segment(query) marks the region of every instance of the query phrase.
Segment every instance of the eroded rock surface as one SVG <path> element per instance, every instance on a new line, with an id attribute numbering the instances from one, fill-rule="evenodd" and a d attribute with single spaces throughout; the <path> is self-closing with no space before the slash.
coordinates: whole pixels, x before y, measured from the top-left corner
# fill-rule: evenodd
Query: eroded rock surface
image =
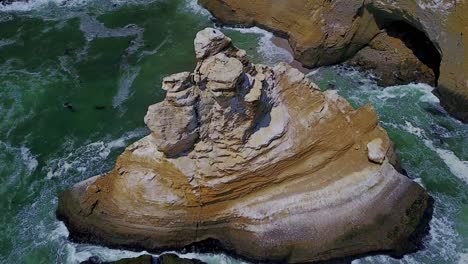
<path id="1" fill-rule="evenodd" d="M 356 66 L 364 70 L 370 71 L 376 75 L 378 84 L 383 87 L 397 85 L 402 85 L 410 83 L 426 83 L 435 87 L 437 78 L 436 75 L 432 69 L 422 62 L 416 57 L 411 49 L 407 47 L 401 39 L 393 36 L 389 36 L 386 32 L 382 32 L 375 37 L 372 41 L 349 60 L 345 63 L 352 66 Z"/>
<path id="2" fill-rule="evenodd" d="M 217 241 L 223 249 L 255 261 L 302 263 L 346 257 L 378 251 L 400 254 L 413 249 L 414 236 L 428 206 L 428 195 L 420 186 L 397 172 L 390 162 L 395 160 L 392 145 L 385 130 L 378 126 L 377 114 L 370 105 L 355 109 L 334 91 L 322 92 L 299 71 L 284 63 L 272 67 L 249 63 L 245 52 L 234 47 L 229 39 L 217 30 L 208 28 L 198 33 L 195 42 L 198 63 L 194 72 L 176 74 L 164 79 L 163 86 L 168 92 L 165 101 L 149 107 L 145 120 L 152 133 L 128 147 L 118 159 L 115 168 L 107 174 L 94 177 L 76 185 L 60 196 L 58 216 L 66 222 L 73 238 L 85 241 L 152 250 L 178 249 L 209 240 Z M 213 46 L 206 42 L 207 36 L 214 42 Z"/>
<path id="3" fill-rule="evenodd" d="M 360 50 L 368 45 L 383 30 L 392 27 L 393 23 L 406 23 L 409 30 L 416 29 L 422 32 L 422 36 L 427 40 L 427 47 L 422 43 L 418 50 L 428 48 L 432 53 L 425 56 L 434 56 L 435 63 L 430 63 L 429 67 L 435 71 L 438 85 L 437 90 L 441 103 L 450 113 L 468 123 L 468 56 L 468 19 L 468 5 L 466 1 L 440 0 L 442 1 L 424 0 L 339 0 L 334 1 L 312 0 L 199 0 L 199 2 L 209 10 L 221 21 L 225 23 L 249 26 L 257 25 L 276 32 L 287 37 L 294 51 L 296 59 L 308 67 L 316 67 L 344 62 L 353 56 Z M 378 56 L 374 63 L 386 63 Z"/>

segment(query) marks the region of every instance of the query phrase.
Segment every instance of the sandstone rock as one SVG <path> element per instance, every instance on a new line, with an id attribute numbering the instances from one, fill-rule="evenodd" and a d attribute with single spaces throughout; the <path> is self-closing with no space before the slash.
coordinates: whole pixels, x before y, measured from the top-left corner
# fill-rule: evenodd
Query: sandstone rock
<path id="1" fill-rule="evenodd" d="M 420 31 L 424 40 L 428 44 L 416 48 L 417 51 L 427 49 L 431 54 L 425 56 L 434 57 L 428 66 L 434 71 L 437 85 L 437 92 L 442 104 L 449 112 L 463 121 L 468 122 L 468 56 L 464 56 L 468 51 L 468 5 L 466 1 L 443 0 L 439 1 L 419 0 L 341 0 L 334 1 L 306 0 L 286 1 L 282 0 L 198 0 L 222 22 L 247 26 L 259 26 L 273 31 L 282 36 L 287 36 L 294 51 L 296 59 L 308 67 L 316 67 L 344 62 L 370 43 L 384 29 L 391 27 L 395 23 L 404 23 L 409 31 L 415 29 Z M 385 64 L 381 56 L 376 56 L 373 64 Z M 425 76 L 428 72 L 423 69 L 421 74 Z M 390 72 L 387 65 L 383 72 Z M 370 53 L 368 49 L 362 53 Z"/>
<path id="2" fill-rule="evenodd" d="M 223 33 L 216 29 L 208 28 L 197 33 L 195 41 L 195 51 L 197 59 L 202 59 L 217 53 L 226 47 L 230 45 L 231 39 L 225 37 Z"/>
<path id="3" fill-rule="evenodd" d="M 167 102 L 162 103 L 164 104 L 154 105 L 149 107 L 147 115 L 145 117 L 145 122 L 152 133 L 154 141 L 159 145 L 159 150 L 165 153 L 169 156 L 175 156 L 193 147 L 194 144 L 198 138 L 197 117 L 196 109 L 194 105 L 182 106 L 174 106 Z"/>
<path id="4" fill-rule="evenodd" d="M 174 74 L 172 75 L 164 78 L 163 80 L 162 89 L 166 90 L 168 92 L 174 93 L 182 91 L 190 87 L 191 86 L 190 79 L 191 75 L 190 72 L 183 72 L 181 73 Z"/>
<path id="5" fill-rule="evenodd" d="M 367 144 L 368 156 L 369 160 L 370 160 L 376 163 L 382 164 L 385 160 L 388 148 L 389 147 L 385 148 L 383 140 L 379 138 L 376 138 Z"/>
<path id="6" fill-rule="evenodd" d="M 200 82 L 206 82 L 206 87 L 216 96 L 232 96 L 235 94 L 235 90 L 239 81 L 243 75 L 243 64 L 239 60 L 235 58 L 231 58 L 222 53 L 218 54 L 202 62 L 199 71 L 200 80 L 198 86 L 202 84 Z"/>
<path id="7" fill-rule="evenodd" d="M 104 175 L 94 177 L 72 187 L 60 196 L 58 214 L 66 223 L 73 239 L 115 246 L 154 250 L 191 248 L 205 241 L 216 241 L 222 249 L 254 261 L 300 263 L 327 260 L 379 251 L 401 254 L 414 249 L 414 237 L 427 211 L 429 198 L 424 189 L 395 170 L 386 154 L 391 144 L 386 132 L 378 124 L 377 114 L 370 105 L 356 110 L 334 91 L 322 93 L 304 74 L 284 63 L 275 66 L 255 65 L 239 59 L 239 50 L 230 46 L 199 60 L 190 89 L 194 93 L 193 105 L 171 104 L 168 99 L 149 108 L 145 121 L 152 133 L 128 147 L 118 159 L 114 169 Z M 218 35 L 216 41 L 223 43 L 222 37 Z M 196 132 L 197 137 L 189 137 Z"/>
<path id="8" fill-rule="evenodd" d="M 419 60 L 400 38 L 389 36 L 386 32 L 382 32 L 375 37 L 366 47 L 362 49 L 346 63 L 352 66 L 356 66 L 364 70 L 372 71 L 378 78 L 378 84 L 385 87 L 386 86 L 401 85 L 411 83 L 426 83 L 433 86 L 436 86 L 436 77 L 433 70 Z"/>

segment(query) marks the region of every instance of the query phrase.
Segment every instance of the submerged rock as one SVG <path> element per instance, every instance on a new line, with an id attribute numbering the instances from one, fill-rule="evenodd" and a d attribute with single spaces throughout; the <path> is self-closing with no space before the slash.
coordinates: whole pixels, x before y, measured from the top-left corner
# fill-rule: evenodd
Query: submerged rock
<path id="1" fill-rule="evenodd" d="M 369 105 L 356 110 L 334 91 L 322 92 L 299 71 L 284 63 L 272 67 L 248 63 L 245 52 L 234 47 L 219 30 L 206 29 L 197 35 L 196 44 L 199 59 L 195 72 L 173 75 L 163 80 L 168 94 L 164 101 L 150 107 L 145 120 L 152 133 L 128 147 L 118 159 L 115 168 L 110 172 L 79 183 L 60 195 L 58 215 L 67 225 L 73 239 L 115 246 L 158 250 L 190 248 L 213 240 L 223 250 L 256 261 L 300 263 L 327 260 L 380 251 L 401 254 L 414 249 L 415 238 L 428 207 L 428 195 L 423 188 L 397 172 L 392 165 L 395 160 L 392 145 L 385 130 L 378 126 L 377 112 Z M 216 45 L 205 43 L 205 36 L 213 34 Z"/>

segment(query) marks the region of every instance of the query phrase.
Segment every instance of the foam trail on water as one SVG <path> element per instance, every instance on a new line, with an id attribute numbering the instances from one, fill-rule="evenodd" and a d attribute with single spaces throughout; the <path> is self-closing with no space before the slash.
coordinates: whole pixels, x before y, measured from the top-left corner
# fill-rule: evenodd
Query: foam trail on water
<path id="1" fill-rule="evenodd" d="M 240 32 L 246 34 L 253 34 L 260 35 L 259 45 L 257 46 L 257 50 L 267 64 L 271 64 L 272 65 L 281 62 L 286 62 L 290 63 L 294 61 L 294 58 L 291 53 L 287 50 L 274 44 L 272 40 L 273 40 L 274 36 L 272 33 L 262 29 L 258 27 L 252 27 L 250 28 L 228 28 L 228 29 Z"/>
<path id="2" fill-rule="evenodd" d="M 47 177 L 47 179 L 51 179 L 54 177 L 59 177 L 66 174 L 71 170 L 83 173 L 108 157 L 112 150 L 125 147 L 129 141 L 138 138 L 140 138 L 147 134 L 146 128 L 141 128 L 129 132 L 117 139 L 108 142 L 100 141 L 94 142 L 75 149 L 64 157 L 50 160 L 45 168 Z"/>
<path id="3" fill-rule="evenodd" d="M 5 159 L 10 161 L 5 164 L 0 164 L 0 173 L 4 173 L 10 176 L 6 179 L 2 179 L 0 187 L 0 194 L 5 194 L 10 187 L 17 186 L 20 182 L 22 177 L 32 175 L 36 170 L 38 166 L 38 162 L 35 155 L 33 155 L 30 149 L 25 146 L 17 147 L 12 146 L 8 143 L 0 141 L 0 158 Z"/>
<path id="4" fill-rule="evenodd" d="M 87 4 L 90 0 L 31 0 L 29 1 L 19 1 L 6 5 L 0 5 L 0 11 L 29 11 L 44 8 L 51 5 L 55 6 L 74 7 L 83 6 Z"/>
<path id="5" fill-rule="evenodd" d="M 30 173 L 31 173 L 36 170 L 37 166 L 38 166 L 38 162 L 35 156 L 32 154 L 30 149 L 24 146 L 21 146 L 20 149 L 22 159 L 29 172 Z"/>
<path id="6" fill-rule="evenodd" d="M 433 11 L 438 12 L 445 13 L 454 7 L 461 0 L 446 1 L 448 0 L 418 0 L 418 6 L 424 10 L 429 9 Z"/>
<path id="7" fill-rule="evenodd" d="M 434 146 L 433 142 L 429 140 L 424 140 L 425 145 L 437 153 L 438 155 L 444 162 L 448 167 L 452 173 L 467 184 L 468 184 L 468 161 L 464 161 L 457 157 L 452 151 L 445 149 L 439 148 Z"/>
<path id="8" fill-rule="evenodd" d="M 183 10 L 186 11 L 190 12 L 194 14 L 199 15 L 210 17 L 211 17 L 211 15 L 209 11 L 204 8 L 200 5 L 199 5 L 197 0 L 185 0 L 185 4 Z"/>
<path id="9" fill-rule="evenodd" d="M 45 10 L 51 7 L 54 8 L 77 8 L 86 6 L 92 4 L 96 3 L 102 6 L 106 5 L 109 6 L 119 5 L 134 4 L 144 4 L 157 1 L 159 0 L 20 0 L 10 4 L 4 5 L 0 3 L 0 12 L 24 12 L 41 10 L 41 9 Z"/>
<path id="10" fill-rule="evenodd" d="M 402 129 L 420 138 L 427 147 L 437 153 L 437 154 L 443 161 L 454 175 L 468 184 L 468 161 L 461 160 L 460 158 L 455 155 L 455 153 L 450 150 L 441 148 L 440 147 L 436 147 L 433 141 L 429 139 L 424 130 L 415 126 L 410 122 L 406 121 L 404 126 L 398 126 Z"/>
<path id="11" fill-rule="evenodd" d="M 131 93 L 131 88 L 133 84 L 139 73 L 140 69 L 139 67 L 131 67 L 127 65 L 125 65 L 124 69 L 124 73 L 123 73 L 119 82 L 118 91 L 116 95 L 115 95 L 113 99 L 113 103 L 112 103 L 114 108 L 117 108 L 123 104 L 129 97 Z"/>

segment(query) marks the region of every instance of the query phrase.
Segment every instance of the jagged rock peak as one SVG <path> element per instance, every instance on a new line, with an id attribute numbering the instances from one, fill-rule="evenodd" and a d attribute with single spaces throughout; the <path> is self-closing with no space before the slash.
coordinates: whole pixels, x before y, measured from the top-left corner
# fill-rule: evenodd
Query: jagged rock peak
<path id="1" fill-rule="evenodd" d="M 196 55 L 197 59 L 203 59 L 209 56 L 211 56 L 219 52 L 223 49 L 231 44 L 231 39 L 227 37 L 219 30 L 211 28 L 207 28 L 197 33 L 194 43 Z"/>

